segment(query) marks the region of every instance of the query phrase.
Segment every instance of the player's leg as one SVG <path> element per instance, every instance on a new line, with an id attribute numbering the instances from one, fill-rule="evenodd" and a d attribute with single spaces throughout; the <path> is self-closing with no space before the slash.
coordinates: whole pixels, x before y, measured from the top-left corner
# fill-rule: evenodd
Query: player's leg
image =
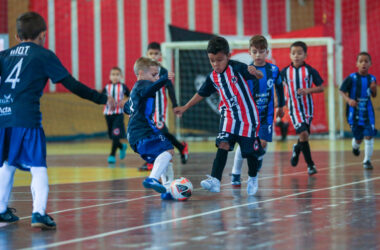
<path id="1" fill-rule="evenodd" d="M 353 135 L 352 144 L 352 152 L 355 156 L 359 156 L 360 154 L 360 145 L 364 137 L 364 127 L 355 125 L 351 125 L 351 130 Z"/>
<path id="2" fill-rule="evenodd" d="M 169 132 L 167 127 L 164 122 L 161 122 L 162 125 L 159 127 L 164 135 L 173 145 L 175 147 L 178 149 L 181 155 L 181 162 L 184 164 L 186 164 L 188 159 L 188 144 L 185 142 L 179 142 L 175 136 L 170 133 Z"/>
<path id="3" fill-rule="evenodd" d="M 300 134 L 302 131 L 301 132 L 302 123 L 298 123 L 294 118 L 294 116 L 290 116 L 291 118 L 292 123 L 294 127 L 295 129 L 296 127 L 296 133 L 299 137 L 299 138 L 296 144 L 294 144 L 293 143 L 291 161 L 290 159 L 291 166 L 296 167 L 298 163 L 301 150 Z"/>
<path id="4" fill-rule="evenodd" d="M 108 157 L 107 162 L 111 164 L 115 163 L 116 161 L 115 155 L 116 153 L 116 149 L 115 147 L 113 137 L 114 139 L 113 132 L 113 125 L 115 118 L 114 120 L 114 115 L 105 115 L 105 117 L 107 125 L 108 135 L 112 142 L 111 145 L 111 151 L 109 156 Z"/>
<path id="5" fill-rule="evenodd" d="M 174 179 L 174 175 L 173 166 L 172 162 L 170 162 L 166 170 L 161 176 L 161 183 L 165 186 L 166 190 L 166 193 L 162 193 L 160 197 L 164 200 L 172 200 L 173 198 L 170 192 L 170 186 Z"/>
<path id="6" fill-rule="evenodd" d="M 13 184 L 15 169 L 16 171 L 16 167 L 8 165 L 8 164 L 5 160 L 2 165 L 2 167 L 0 167 L 0 200 L 0 222 L 9 222 L 7 223 L 15 222 L 19 220 L 19 218 L 12 213 L 16 211 L 14 209 L 8 208 L 8 203 L 10 196 Z M 0 148 L 1 150 L 1 145 Z"/>
<path id="7" fill-rule="evenodd" d="M 365 144 L 364 157 L 363 163 L 363 167 L 366 169 L 373 169 L 373 167 L 371 163 L 371 159 L 373 152 L 374 140 L 373 135 L 374 137 L 377 133 L 377 132 L 372 126 L 368 125 L 369 126 L 365 126 L 364 131 L 365 141 L 364 139 Z"/>
<path id="8" fill-rule="evenodd" d="M 302 128 L 301 126 L 302 131 L 299 135 L 300 139 L 301 150 L 303 154 L 308 167 L 308 174 L 311 175 L 316 174 L 317 172 L 316 167 L 312 159 L 309 141 L 309 140 L 310 129 L 309 131 L 310 126 L 311 125 L 303 123 Z"/>
<path id="9" fill-rule="evenodd" d="M 126 156 L 126 151 L 128 147 L 126 143 L 121 143 L 119 139 L 126 138 L 126 134 L 124 120 L 124 115 L 122 114 L 117 114 L 116 116 L 115 123 L 115 127 L 119 130 L 119 134 L 114 136 L 115 137 L 117 138 L 116 145 L 116 147 L 120 150 L 119 153 L 119 157 L 120 159 L 124 159 Z"/>
<path id="10" fill-rule="evenodd" d="M 231 184 L 236 187 L 241 186 L 241 171 L 243 164 L 244 159 L 243 158 L 241 154 L 241 151 L 240 146 L 237 146 L 235 153 L 234 159 L 234 163 L 231 174 Z"/>

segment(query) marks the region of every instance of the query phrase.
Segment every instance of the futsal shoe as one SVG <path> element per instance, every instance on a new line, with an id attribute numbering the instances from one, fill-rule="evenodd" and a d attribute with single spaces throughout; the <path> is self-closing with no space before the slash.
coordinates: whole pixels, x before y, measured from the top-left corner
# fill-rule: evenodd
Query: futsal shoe
<path id="1" fill-rule="evenodd" d="M 248 177 L 247 186 L 247 194 L 250 195 L 255 195 L 258 189 L 258 176 L 254 177 Z"/>
<path id="2" fill-rule="evenodd" d="M 203 188 L 211 192 L 220 192 L 220 181 L 216 178 L 209 175 L 207 175 L 208 179 L 201 181 L 201 183 L 200 183 Z"/>
<path id="3" fill-rule="evenodd" d="M 310 176 L 316 174 L 317 172 L 316 166 L 314 165 L 310 166 L 308 166 L 308 173 Z"/>
<path id="4" fill-rule="evenodd" d="M 365 169 L 372 170 L 373 168 L 373 167 L 370 161 L 369 160 L 363 163 L 363 168 Z"/>
<path id="5" fill-rule="evenodd" d="M 184 148 L 181 152 L 181 160 L 182 164 L 186 164 L 188 159 L 188 144 L 186 142 L 182 142 L 182 144 L 184 147 Z"/>
<path id="6" fill-rule="evenodd" d="M 116 159 L 115 156 L 110 155 L 110 157 L 109 155 L 107 162 L 108 160 L 108 163 L 112 164 L 116 163 Z"/>
<path id="7" fill-rule="evenodd" d="M 239 174 L 231 174 L 231 185 L 234 187 L 240 187 L 241 185 L 241 175 Z"/>
<path id="8" fill-rule="evenodd" d="M 32 219 L 31 226 L 34 228 L 40 228 L 43 230 L 55 230 L 56 228 L 56 223 L 55 223 L 53 218 L 47 214 L 43 215 L 37 212 L 32 214 Z"/>
<path id="9" fill-rule="evenodd" d="M 126 151 L 128 147 L 127 144 L 122 144 L 122 149 L 120 149 L 119 159 L 120 157 L 120 159 L 124 159 L 126 156 Z"/>
<path id="10" fill-rule="evenodd" d="M 353 155 L 358 156 L 360 155 L 360 148 L 355 148 L 357 149 L 353 148 L 352 147 L 352 151 Z"/>
<path id="11" fill-rule="evenodd" d="M 142 183 L 145 188 L 150 188 L 155 190 L 156 192 L 161 193 L 166 193 L 166 188 L 157 180 L 153 178 L 149 178 L 148 176 Z"/>
<path id="12" fill-rule="evenodd" d="M 4 213 L 0 214 L 0 222 L 12 223 L 18 221 L 19 219 L 20 218 L 13 214 L 16 212 L 16 209 L 7 207 L 6 211 Z"/>
<path id="13" fill-rule="evenodd" d="M 174 200 L 170 192 L 165 192 L 167 193 L 161 193 L 161 199 L 164 200 Z"/>
<path id="14" fill-rule="evenodd" d="M 295 167 L 297 166 L 299 160 L 299 156 L 300 152 L 297 152 L 297 144 L 294 144 L 293 147 L 291 161 L 290 161 L 292 166 Z"/>
<path id="15" fill-rule="evenodd" d="M 139 171 L 151 171 L 153 167 L 153 164 L 151 163 L 144 163 L 140 168 L 139 166 Z"/>

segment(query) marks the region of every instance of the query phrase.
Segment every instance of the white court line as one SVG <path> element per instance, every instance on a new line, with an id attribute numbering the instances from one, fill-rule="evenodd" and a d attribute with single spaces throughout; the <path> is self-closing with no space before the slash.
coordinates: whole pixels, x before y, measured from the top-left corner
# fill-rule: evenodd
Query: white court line
<path id="1" fill-rule="evenodd" d="M 147 198 L 160 196 L 160 194 L 155 194 L 157 195 L 150 195 L 132 199 L 128 199 L 120 201 L 107 203 L 93 205 L 80 207 L 72 208 L 63 210 L 59 210 L 54 212 L 49 212 L 49 214 L 56 214 L 73 211 L 91 208 L 105 206 L 117 204 L 127 202 L 143 199 Z M 295 175 L 302 174 L 306 173 L 306 170 L 305 170 L 301 172 L 296 172 L 287 174 L 279 175 L 275 175 L 259 178 L 259 180 L 263 180 L 276 178 Z M 363 162 L 353 162 L 355 163 L 338 165 L 334 168 L 341 168 L 346 166 L 350 166 L 358 164 L 360 164 Z M 20 220 L 27 219 L 31 218 L 31 216 L 26 216 L 24 217 L 20 217 Z M 329 169 L 329 167 L 324 167 L 326 168 L 320 168 L 319 171 Z M 223 186 L 232 185 L 229 183 L 225 183 L 227 184 L 221 184 L 221 186 Z M 196 188 L 198 189 L 194 189 L 194 191 L 198 190 L 202 190 L 202 188 Z M 373 162 L 376 161 L 380 161 L 380 160 L 373 160 Z M 243 184 L 247 181 L 242 181 Z"/>
<path id="2" fill-rule="evenodd" d="M 102 238 L 114 235 L 132 231 L 145 228 L 167 224 L 171 223 L 185 220 L 189 220 L 207 215 L 218 213 L 229 210 L 249 206 L 255 204 L 270 202 L 279 200 L 290 197 L 327 190 L 339 188 L 343 187 L 357 184 L 371 181 L 380 180 L 380 176 L 359 181 L 338 185 L 330 187 L 317 189 L 298 193 L 292 194 L 270 199 L 237 205 L 227 207 L 210 211 L 177 218 L 163 221 L 159 222 L 132 227 L 117 230 L 85 237 L 68 240 L 54 243 L 40 246 L 35 246 L 32 248 L 24 248 L 27 249 L 42 249 L 56 247 L 80 242 Z"/>

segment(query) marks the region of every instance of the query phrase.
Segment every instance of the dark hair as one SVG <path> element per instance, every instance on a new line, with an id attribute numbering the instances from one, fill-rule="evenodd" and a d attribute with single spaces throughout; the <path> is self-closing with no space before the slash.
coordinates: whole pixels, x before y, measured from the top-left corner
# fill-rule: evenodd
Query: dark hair
<path id="1" fill-rule="evenodd" d="M 295 47 L 300 47 L 305 51 L 303 52 L 307 53 L 307 46 L 305 42 L 301 41 L 297 41 L 295 42 L 292 44 L 291 44 L 290 48 Z"/>
<path id="2" fill-rule="evenodd" d="M 32 40 L 36 39 L 40 33 L 47 30 L 46 22 L 45 21 L 42 16 L 35 12 L 26 12 L 18 17 L 16 21 L 17 34 L 20 39 L 23 40 L 31 39 Z"/>
<path id="3" fill-rule="evenodd" d="M 120 67 L 116 66 L 115 66 L 111 68 L 111 72 L 112 70 L 116 70 L 119 71 L 122 75 L 122 71 Z"/>
<path id="4" fill-rule="evenodd" d="M 161 48 L 160 43 L 156 42 L 152 42 L 148 44 L 148 49 L 147 47 L 148 51 L 150 49 L 157 50 L 161 51 Z"/>
<path id="5" fill-rule="evenodd" d="M 368 56 L 370 62 L 372 62 L 370 54 L 367 52 L 363 51 L 361 52 L 357 55 L 357 59 L 356 62 L 359 58 L 359 56 L 364 55 L 364 56 Z"/>
<path id="6" fill-rule="evenodd" d="M 227 55 L 230 53 L 230 50 L 228 42 L 225 38 L 219 36 L 215 36 L 209 40 L 207 48 L 207 53 L 216 54 L 219 52 L 222 52 Z"/>
<path id="7" fill-rule="evenodd" d="M 268 45 L 267 41 L 265 37 L 261 35 L 254 35 L 250 40 L 250 45 L 249 43 L 250 48 L 253 47 L 257 48 L 258 49 L 268 49 Z"/>

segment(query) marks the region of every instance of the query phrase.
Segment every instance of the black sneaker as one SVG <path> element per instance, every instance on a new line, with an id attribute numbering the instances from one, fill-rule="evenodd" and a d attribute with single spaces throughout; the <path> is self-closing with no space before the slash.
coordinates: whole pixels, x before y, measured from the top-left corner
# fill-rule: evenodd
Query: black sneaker
<path id="1" fill-rule="evenodd" d="M 298 163 L 299 159 L 300 152 L 297 148 L 298 145 L 296 144 L 294 144 L 293 147 L 291 160 L 290 162 L 293 167 L 296 167 Z"/>
<path id="2" fill-rule="evenodd" d="M 316 169 L 315 165 L 311 165 L 313 166 L 308 166 L 308 173 L 310 176 L 316 174 L 317 173 L 317 169 Z"/>
<path id="3" fill-rule="evenodd" d="M 16 209 L 7 207 L 7 209 L 4 213 L 0 214 L 0 222 L 4 222 L 11 223 L 15 222 L 19 220 L 19 219 L 20 218 L 13 214 L 16 212 Z"/>
<path id="4" fill-rule="evenodd" d="M 352 151 L 353 155 L 358 156 L 360 155 L 360 148 L 354 149 L 356 148 L 352 148 Z"/>
<path id="5" fill-rule="evenodd" d="M 181 152 L 181 160 L 182 164 L 186 164 L 188 160 L 188 144 L 186 142 L 182 142 L 182 144 L 184 147 L 182 151 Z"/>
<path id="6" fill-rule="evenodd" d="M 152 163 L 148 163 L 146 162 L 137 170 L 142 171 L 151 171 L 153 167 L 153 164 Z"/>
<path id="7" fill-rule="evenodd" d="M 43 230 L 55 230 L 56 228 L 56 224 L 51 216 L 47 215 L 49 214 L 42 215 L 39 213 L 37 212 L 32 214 L 32 218 L 31 225 L 33 228 L 40 228 Z"/>
<path id="8" fill-rule="evenodd" d="M 373 167 L 370 161 L 369 160 L 363 163 L 363 168 L 365 169 L 372 170 L 373 168 Z"/>

